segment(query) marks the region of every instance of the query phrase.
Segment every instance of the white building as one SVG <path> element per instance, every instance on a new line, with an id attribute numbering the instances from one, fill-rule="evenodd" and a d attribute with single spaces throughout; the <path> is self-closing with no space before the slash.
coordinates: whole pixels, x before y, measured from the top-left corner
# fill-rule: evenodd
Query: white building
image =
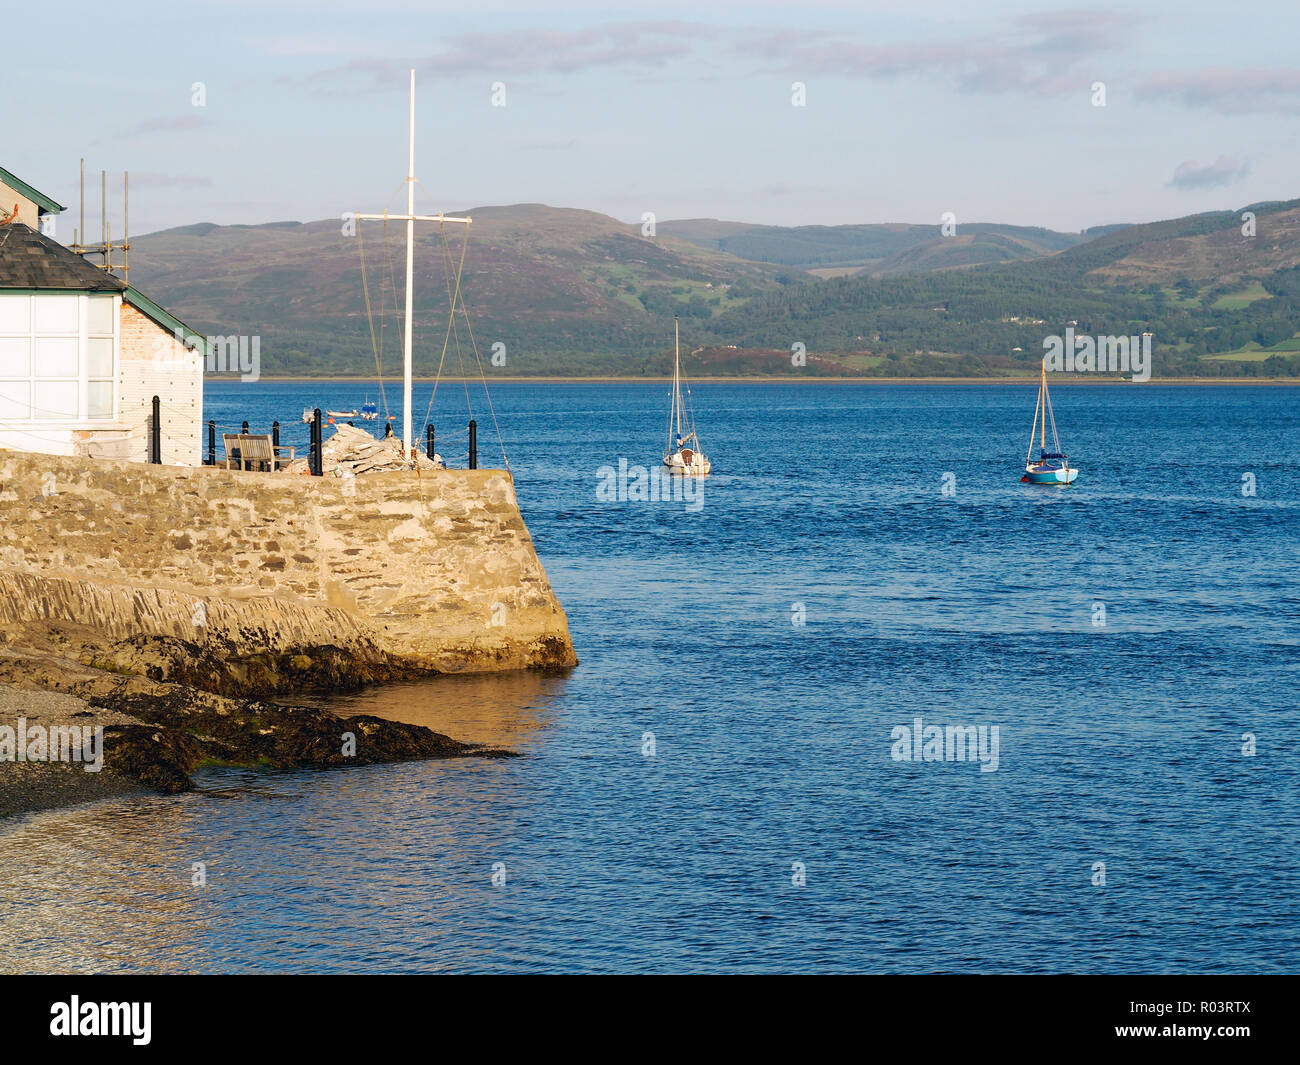
<path id="1" fill-rule="evenodd" d="M 205 341 L 173 316 L 119 278 L 94 265 L 41 233 L 41 219 L 65 208 L 0 167 L 0 448 L 149 462 L 153 396 L 161 397 L 161 455 L 163 464 L 194 465 L 200 464 Z"/>

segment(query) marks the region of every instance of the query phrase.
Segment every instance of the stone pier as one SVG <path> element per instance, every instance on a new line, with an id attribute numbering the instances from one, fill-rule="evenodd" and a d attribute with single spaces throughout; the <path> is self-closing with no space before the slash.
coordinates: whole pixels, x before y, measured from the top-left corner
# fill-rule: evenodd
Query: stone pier
<path id="1" fill-rule="evenodd" d="M 565 615 L 549 584 L 517 505 L 511 475 L 495 470 L 403 471 L 345 479 L 166 466 L 0 451 L 0 625 L 9 641 L 44 629 L 79 633 L 85 646 L 104 648 L 100 668 L 136 671 L 111 645 L 131 639 L 157 657 L 176 659 L 178 647 L 226 664 L 253 663 L 249 690 L 284 688 L 296 676 L 307 682 L 326 680 L 315 665 L 328 658 L 331 674 L 347 679 L 382 679 L 387 675 L 571 666 L 576 662 Z"/>

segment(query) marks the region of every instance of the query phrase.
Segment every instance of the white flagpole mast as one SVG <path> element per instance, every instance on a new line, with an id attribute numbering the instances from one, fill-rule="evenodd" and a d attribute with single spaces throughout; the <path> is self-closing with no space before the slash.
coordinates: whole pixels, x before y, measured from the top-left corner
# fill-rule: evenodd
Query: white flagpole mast
<path id="1" fill-rule="evenodd" d="M 415 158 L 415 72 L 412 68 L 410 76 L 409 147 L 407 186 L 405 306 L 404 367 L 403 401 L 404 405 L 402 446 L 404 459 L 413 459 L 412 443 L 413 331 L 413 256 L 414 222 Z M 454 307 L 450 310 L 454 317 Z"/>
<path id="2" fill-rule="evenodd" d="M 406 222 L 406 264 L 403 414 L 402 448 L 404 458 L 409 461 L 415 456 L 412 446 L 413 332 L 413 266 L 414 222 L 419 221 L 455 222 L 470 225 L 471 218 L 446 216 L 441 213 L 429 216 L 419 216 L 414 214 L 415 167 L 415 72 L 412 68 L 410 77 L 409 144 L 407 186 L 407 209 L 405 215 L 392 215 L 387 210 L 378 214 L 356 213 L 357 220 L 401 220 Z M 454 315 L 455 308 L 451 307 L 448 312 Z"/>

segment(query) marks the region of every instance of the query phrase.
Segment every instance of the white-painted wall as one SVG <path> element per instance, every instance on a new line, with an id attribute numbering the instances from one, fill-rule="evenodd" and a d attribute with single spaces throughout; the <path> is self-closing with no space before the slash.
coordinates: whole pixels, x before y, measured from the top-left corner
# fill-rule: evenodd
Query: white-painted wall
<path id="1" fill-rule="evenodd" d="M 148 462 L 153 395 L 161 398 L 162 462 L 169 465 L 200 465 L 203 367 L 202 353 L 187 349 L 174 335 L 116 295 L 65 293 L 16 294 L 0 292 L 0 448 L 58 454 Z"/>
<path id="2" fill-rule="evenodd" d="M 161 398 L 162 464 L 187 466 L 202 465 L 202 421 L 204 359 L 202 352 L 188 349 L 170 333 L 128 303 L 121 306 L 120 329 L 119 420 L 139 429 L 132 437 L 130 453 L 126 457 L 133 461 L 147 462 L 153 395 Z"/>

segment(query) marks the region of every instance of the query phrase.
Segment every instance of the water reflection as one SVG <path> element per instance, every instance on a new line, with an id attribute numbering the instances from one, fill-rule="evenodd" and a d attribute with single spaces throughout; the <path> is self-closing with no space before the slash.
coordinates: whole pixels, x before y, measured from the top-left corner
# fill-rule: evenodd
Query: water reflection
<path id="1" fill-rule="evenodd" d="M 201 943 L 212 915 L 201 892 L 191 888 L 192 862 L 204 855 L 199 820 L 191 796 L 141 798 L 48 812 L 1 825 L 5 861 L 0 864 L 0 972 L 113 972 L 137 969 L 142 943 L 155 956 L 178 960 L 167 968 L 199 968 L 203 963 Z"/>
<path id="2" fill-rule="evenodd" d="M 501 674 L 465 674 L 373 687 L 355 693 L 294 700 L 301 703 L 328 707 L 341 715 L 364 714 L 411 724 L 420 725 L 462 741 L 489 744 L 521 751 L 534 749 L 553 720 L 555 709 L 562 702 L 570 677 L 568 673 L 526 671 Z"/>
<path id="3" fill-rule="evenodd" d="M 201 789 L 192 795 L 141 798 L 45 812 L 0 824 L 0 973 L 221 970 L 230 912 L 280 912 L 302 920 L 294 932 L 273 925 L 263 930 L 262 961 L 247 967 L 274 970 L 304 965 L 312 951 L 302 940 L 332 939 L 327 923 L 299 912 L 315 904 L 346 927 L 345 917 L 380 904 L 427 918 L 430 909 L 454 926 L 466 922 L 464 893 L 483 879 L 484 855 L 492 852 L 481 826 L 509 832 L 521 810 L 531 820 L 539 814 L 511 783 L 508 764 L 457 760 L 317 773 L 206 770 L 195 775 Z M 462 675 L 380 687 L 313 700 L 342 714 L 366 714 L 425 726 L 457 738 L 536 754 L 555 721 L 569 676 L 526 671 L 507 675 Z M 398 960 L 377 942 L 367 945 L 380 968 Z M 194 862 L 204 862 L 207 886 L 192 885 Z M 359 827 L 377 825 L 402 825 L 392 836 Z M 427 931 L 434 939 L 445 929 L 435 920 Z M 330 948 L 348 953 L 349 944 L 331 941 Z M 230 955 L 241 954 L 241 945 L 229 942 Z"/>
<path id="4" fill-rule="evenodd" d="M 1292 971 L 1299 952 L 1296 759 L 1274 743 L 1243 759 L 1239 736 L 1263 720 L 1278 737 L 1297 731 L 1295 571 L 1300 434 L 1264 430 L 1296 425 L 1294 393 L 1284 390 L 1078 390 L 1077 423 L 1094 428 L 1088 478 L 1073 489 L 1026 492 L 1000 460 L 1024 445 L 1011 389 L 754 389 L 716 385 L 719 444 L 736 479 L 713 482 L 702 514 L 640 505 L 594 507 L 580 470 L 655 433 L 645 388 L 565 388 L 519 386 L 551 419 L 529 418 L 519 449 L 546 475 L 519 476 L 520 499 L 584 661 L 571 675 L 458 676 L 360 692 L 327 705 L 430 726 L 460 739 L 503 744 L 530 757 L 428 761 L 319 772 L 203 771 L 200 794 L 43 814 L 0 828 L 0 970 L 309 971 Z M 890 728 L 920 715 L 932 723 L 1003 723 L 1001 770 L 893 762 Z M 813 426 L 798 477 L 768 476 L 774 410 Z M 1148 450 L 1174 456 L 1159 487 L 1132 484 L 1125 464 L 1138 423 Z M 965 447 L 956 498 L 941 497 L 938 472 L 914 456 L 948 454 L 954 404 Z M 1234 477 L 1268 453 L 1268 499 L 1229 499 Z M 619 409 L 574 435 L 568 409 Z M 1113 862 L 1112 887 L 1092 891 L 1090 865 L 1097 855 Z M 207 890 L 190 888 L 194 860 L 208 862 Z M 1106 628 L 1091 623 L 1096 598 L 1109 603 Z M 807 884 L 791 884 L 793 861 L 807 864 Z M 807 606 L 806 625 L 792 626 L 792 604 Z M 643 755 L 643 731 L 656 734 L 656 755 Z"/>

